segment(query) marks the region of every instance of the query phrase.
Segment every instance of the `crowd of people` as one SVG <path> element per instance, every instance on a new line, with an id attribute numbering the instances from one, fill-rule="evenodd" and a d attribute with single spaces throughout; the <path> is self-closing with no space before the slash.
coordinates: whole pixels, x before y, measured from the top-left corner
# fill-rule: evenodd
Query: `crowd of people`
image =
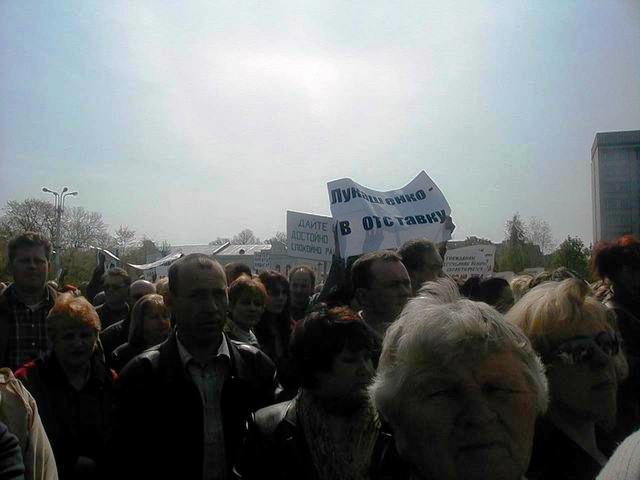
<path id="1" fill-rule="evenodd" d="M 314 272 L 304 265 L 293 268 L 287 277 L 272 270 L 255 275 L 248 266 L 238 263 L 221 266 L 213 256 L 189 254 L 171 264 L 167 276 L 154 283 L 132 277 L 123 269 L 98 266 L 86 286 L 58 286 L 48 281 L 52 246 L 43 234 L 26 232 L 11 239 L 7 250 L 12 282 L 0 287 L 0 478 L 52 479 L 175 478 L 181 479 L 456 480 L 640 479 L 640 376 L 640 240 L 631 236 L 597 244 L 591 258 L 598 281 L 592 285 L 567 268 L 511 280 L 472 278 L 459 283 L 443 274 L 442 248 L 425 239 L 410 240 L 398 249 L 366 253 L 349 265 L 337 257 L 325 283 L 317 286 Z"/>

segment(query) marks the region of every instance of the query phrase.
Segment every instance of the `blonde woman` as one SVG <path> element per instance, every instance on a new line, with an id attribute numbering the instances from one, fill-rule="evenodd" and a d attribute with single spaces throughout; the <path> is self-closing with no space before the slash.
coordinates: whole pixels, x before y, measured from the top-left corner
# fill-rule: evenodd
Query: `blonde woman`
<path id="1" fill-rule="evenodd" d="M 606 308 L 592 296 L 589 286 L 580 279 L 568 279 L 561 282 L 550 281 L 533 288 L 507 314 L 507 319 L 522 329 L 529 338 L 541 357 L 546 368 L 551 402 L 548 413 L 537 425 L 532 460 L 527 479 L 569 478 L 574 479 L 593 479 L 607 461 L 613 447 L 606 434 L 598 425 L 610 424 L 615 417 L 618 377 L 615 360 L 620 357 L 620 339 L 612 324 Z"/>

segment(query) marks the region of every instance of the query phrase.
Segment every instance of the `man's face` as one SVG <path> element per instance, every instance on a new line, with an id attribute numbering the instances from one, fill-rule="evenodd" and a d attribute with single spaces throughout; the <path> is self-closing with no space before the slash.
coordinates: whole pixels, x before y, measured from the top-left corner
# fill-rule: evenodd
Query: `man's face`
<path id="1" fill-rule="evenodd" d="M 125 279 L 119 276 L 107 275 L 104 281 L 105 304 L 114 309 L 122 309 L 128 298 L 128 286 L 126 283 Z"/>
<path id="2" fill-rule="evenodd" d="M 411 292 L 411 281 L 407 271 L 403 264 L 399 261 L 376 260 L 371 264 L 370 271 L 369 288 L 365 290 L 365 298 L 364 305 L 365 311 L 376 316 L 385 318 L 387 322 L 391 322 L 396 319 L 404 307 L 408 299 Z"/>
<path id="3" fill-rule="evenodd" d="M 410 276 L 412 285 L 412 294 L 416 295 L 418 291 L 425 282 L 435 280 L 442 276 L 443 261 L 438 252 L 434 251 L 431 253 L 423 253 L 421 260 L 421 267 L 418 269 L 410 272 Z"/>
<path id="4" fill-rule="evenodd" d="M 298 271 L 292 275 L 290 284 L 291 304 L 293 308 L 301 309 L 306 307 L 312 294 L 313 294 L 314 286 L 310 275 L 303 271 Z"/>
<path id="5" fill-rule="evenodd" d="M 524 374 L 524 366 L 513 352 L 490 353 L 479 361 L 450 365 L 430 374 L 419 372 L 411 380 L 415 386 L 408 398 L 402 400 L 402 412 L 391 422 L 400 456 L 406 460 L 419 478 L 498 480 L 519 480 L 525 472 L 529 463 L 536 418 L 536 397 Z"/>
<path id="6" fill-rule="evenodd" d="M 177 293 L 170 292 L 170 304 L 180 338 L 187 342 L 204 347 L 219 343 L 222 331 L 226 321 L 228 303 L 226 277 L 223 271 L 214 264 L 203 266 L 196 264 L 187 264 L 180 269 L 178 273 L 179 281 Z"/>
<path id="7" fill-rule="evenodd" d="M 45 248 L 41 246 L 36 247 L 22 247 L 17 249 L 15 257 L 12 263 L 12 271 L 15 283 L 18 289 L 31 293 L 35 293 L 44 290 L 49 270 L 49 263 L 46 257 Z"/>

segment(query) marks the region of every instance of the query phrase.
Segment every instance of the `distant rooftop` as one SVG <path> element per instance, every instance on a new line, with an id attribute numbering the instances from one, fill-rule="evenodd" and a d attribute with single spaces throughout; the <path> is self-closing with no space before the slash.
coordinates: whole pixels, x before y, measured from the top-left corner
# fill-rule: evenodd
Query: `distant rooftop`
<path id="1" fill-rule="evenodd" d="M 597 147 L 604 146 L 624 146 L 640 145 L 640 130 L 633 131 L 603 132 L 598 132 L 596 134 L 592 148 L 592 155 L 594 154 Z"/>

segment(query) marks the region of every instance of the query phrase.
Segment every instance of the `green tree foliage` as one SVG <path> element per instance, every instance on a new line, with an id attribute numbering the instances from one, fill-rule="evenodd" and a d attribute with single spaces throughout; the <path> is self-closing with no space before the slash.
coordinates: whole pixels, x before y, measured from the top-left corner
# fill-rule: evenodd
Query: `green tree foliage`
<path id="1" fill-rule="evenodd" d="M 565 267 L 574 271 L 580 275 L 584 279 L 589 280 L 591 277 L 589 266 L 590 254 L 590 249 L 586 247 L 580 238 L 568 236 L 560 245 L 557 250 L 553 253 L 551 263 L 552 268 Z"/>
<path id="2" fill-rule="evenodd" d="M 505 245 L 502 249 L 496 261 L 498 271 L 507 271 L 520 272 L 529 266 L 529 260 L 526 247 L 526 228 L 519 214 L 515 213 L 511 219 L 506 222 L 505 227 Z"/>

